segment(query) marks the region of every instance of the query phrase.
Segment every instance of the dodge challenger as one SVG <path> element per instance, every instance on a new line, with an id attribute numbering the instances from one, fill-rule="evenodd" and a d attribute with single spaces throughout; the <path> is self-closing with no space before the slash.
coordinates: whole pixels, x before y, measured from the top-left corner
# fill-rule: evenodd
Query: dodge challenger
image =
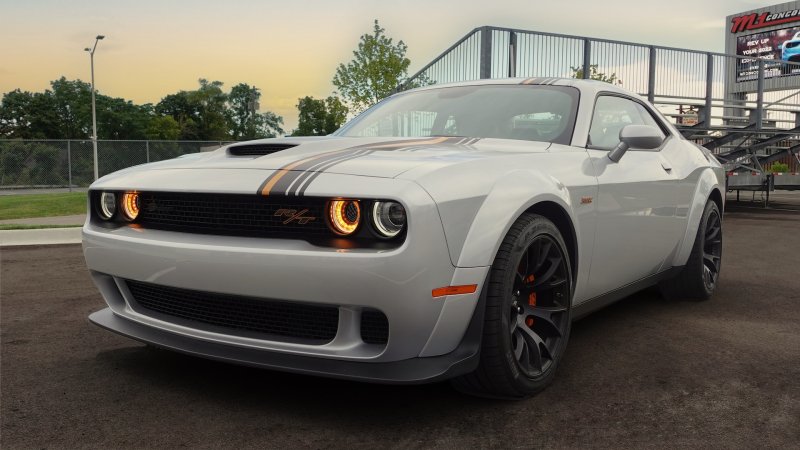
<path id="1" fill-rule="evenodd" d="M 713 294 L 720 275 L 725 181 L 722 167 L 707 150 L 685 139 L 653 106 L 636 95 L 606 83 L 576 79 L 528 78 L 429 86 L 395 94 L 368 109 L 330 136 L 277 138 L 237 143 L 209 152 L 128 168 L 98 179 L 89 190 L 89 215 L 82 231 L 84 255 L 92 278 L 109 307 L 89 315 L 91 323 L 156 347 L 227 362 L 289 372 L 382 383 L 420 383 L 448 379 L 462 392 L 498 398 L 523 398 L 534 394 L 550 383 L 565 352 L 572 322 L 591 311 L 656 284 L 666 297 L 703 300 Z"/>

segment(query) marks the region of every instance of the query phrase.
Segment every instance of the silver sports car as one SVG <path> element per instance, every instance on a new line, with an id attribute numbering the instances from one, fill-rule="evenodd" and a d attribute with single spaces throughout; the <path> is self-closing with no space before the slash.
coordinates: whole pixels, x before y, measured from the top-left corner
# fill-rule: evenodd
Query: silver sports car
<path id="1" fill-rule="evenodd" d="M 270 139 L 232 144 L 219 150 L 126 169 L 101 178 L 90 187 L 90 215 L 83 229 L 84 254 L 92 277 L 109 306 L 89 316 L 99 326 L 152 345 L 212 359 L 284 371 L 384 383 L 418 383 L 451 378 L 458 389 L 479 395 L 516 399 L 538 392 L 552 380 L 566 347 L 574 319 L 656 283 L 667 297 L 705 299 L 712 295 L 720 273 L 724 172 L 710 152 L 688 141 L 646 101 L 618 87 L 597 81 L 529 78 L 430 86 L 393 95 L 355 118 L 330 137 Z"/>

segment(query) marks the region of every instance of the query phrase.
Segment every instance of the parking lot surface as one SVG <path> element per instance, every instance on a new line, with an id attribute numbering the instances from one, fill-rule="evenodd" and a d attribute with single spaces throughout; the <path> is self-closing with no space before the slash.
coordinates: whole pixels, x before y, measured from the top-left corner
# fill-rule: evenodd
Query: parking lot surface
<path id="1" fill-rule="evenodd" d="M 105 305 L 88 277 L 79 245 L 0 248 L 0 446 L 4 448 L 264 448 L 501 447 L 614 447 L 797 448 L 800 432 L 800 213 L 743 209 L 731 206 L 725 217 L 723 265 L 719 289 L 708 302 L 663 301 L 654 290 L 639 293 L 577 322 L 563 363 L 553 385 L 534 398 L 513 402 L 474 399 L 457 393 L 446 383 L 421 386 L 382 386 L 286 374 L 223 364 L 153 349 L 95 327 L 85 317 Z"/>

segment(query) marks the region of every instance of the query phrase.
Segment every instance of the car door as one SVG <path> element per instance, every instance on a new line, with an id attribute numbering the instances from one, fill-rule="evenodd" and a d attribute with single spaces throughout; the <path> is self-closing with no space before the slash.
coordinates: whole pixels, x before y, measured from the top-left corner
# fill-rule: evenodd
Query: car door
<path id="1" fill-rule="evenodd" d="M 670 254 L 674 252 L 679 240 L 676 213 L 677 200 L 676 179 L 669 161 L 662 150 L 674 144 L 677 138 L 638 100 L 620 95 L 598 95 L 595 104 L 587 149 L 598 179 L 598 196 L 596 200 L 597 225 L 588 285 L 590 296 L 600 295 L 659 272 Z M 616 164 L 606 156 L 619 142 L 619 131 L 628 124 L 650 125 L 660 129 L 665 138 L 661 147 L 653 150 L 629 149 Z"/>

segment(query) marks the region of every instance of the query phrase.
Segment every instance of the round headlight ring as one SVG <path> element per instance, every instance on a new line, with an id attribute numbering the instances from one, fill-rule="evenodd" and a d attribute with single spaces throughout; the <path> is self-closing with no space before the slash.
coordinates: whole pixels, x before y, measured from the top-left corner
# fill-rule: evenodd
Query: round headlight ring
<path id="1" fill-rule="evenodd" d="M 138 216 L 140 208 L 139 201 L 139 194 L 136 192 L 126 192 L 122 194 L 121 203 L 121 207 L 123 214 L 127 220 L 131 221 L 135 220 Z"/>
<path id="2" fill-rule="evenodd" d="M 353 234 L 357 230 L 361 220 L 361 209 L 358 200 L 331 200 L 328 207 L 329 213 L 328 215 L 331 228 L 337 235 L 346 236 Z"/>
<path id="3" fill-rule="evenodd" d="M 100 201 L 98 210 L 100 218 L 104 220 L 110 220 L 115 214 L 117 205 L 116 200 L 116 195 L 112 192 L 102 192 L 100 197 Z"/>
<path id="4" fill-rule="evenodd" d="M 400 203 L 391 201 L 376 201 L 373 205 L 372 213 L 373 225 L 380 236 L 387 238 L 393 238 L 402 232 L 406 224 L 406 211 Z"/>

